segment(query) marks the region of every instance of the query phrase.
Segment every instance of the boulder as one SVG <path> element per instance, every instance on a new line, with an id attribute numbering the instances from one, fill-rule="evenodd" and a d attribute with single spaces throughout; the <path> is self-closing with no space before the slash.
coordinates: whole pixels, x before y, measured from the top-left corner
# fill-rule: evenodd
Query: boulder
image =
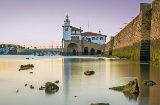
<path id="1" fill-rule="evenodd" d="M 90 105 L 109 105 L 109 103 L 93 103 Z"/>
<path id="2" fill-rule="evenodd" d="M 150 80 L 145 80 L 141 83 L 147 86 L 152 86 L 157 84 L 153 81 L 151 80 Z"/>
<path id="3" fill-rule="evenodd" d="M 138 94 L 139 92 L 139 88 L 138 83 L 136 78 L 135 80 L 131 81 L 127 84 L 123 86 L 119 86 L 110 88 L 108 89 L 118 90 L 119 91 L 128 92 L 134 94 Z"/>
<path id="4" fill-rule="evenodd" d="M 59 88 L 56 84 L 51 82 L 47 82 L 45 85 L 45 92 L 48 93 L 54 93 L 58 91 L 59 89 Z"/>
<path id="5" fill-rule="evenodd" d="M 89 76 L 94 74 L 96 73 L 92 70 L 88 70 L 84 72 L 84 74 Z"/>

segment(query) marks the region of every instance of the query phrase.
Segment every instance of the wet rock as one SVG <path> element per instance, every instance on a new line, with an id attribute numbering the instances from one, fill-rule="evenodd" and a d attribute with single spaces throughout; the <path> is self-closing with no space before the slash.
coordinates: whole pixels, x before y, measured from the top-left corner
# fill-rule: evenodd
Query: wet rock
<path id="1" fill-rule="evenodd" d="M 84 72 L 84 74 L 89 76 L 94 74 L 96 73 L 92 70 L 88 70 Z"/>
<path id="2" fill-rule="evenodd" d="M 119 91 L 128 92 L 134 94 L 138 94 L 139 92 L 139 88 L 138 83 L 136 78 L 135 80 L 131 81 L 127 84 L 123 86 L 119 86 L 110 88 L 108 89 L 118 90 Z"/>
<path id="3" fill-rule="evenodd" d="M 33 72 L 28 72 L 31 74 L 33 74 Z"/>
<path id="4" fill-rule="evenodd" d="M 28 64 L 26 65 L 21 65 L 19 71 L 22 70 L 31 69 L 35 66 L 32 64 Z"/>
<path id="5" fill-rule="evenodd" d="M 47 82 L 45 85 L 45 92 L 48 93 L 54 93 L 58 91 L 59 89 L 59 88 L 56 84 L 51 82 Z"/>
<path id="6" fill-rule="evenodd" d="M 145 80 L 141 83 L 147 86 L 152 86 L 157 84 L 153 81 L 151 80 L 150 80 Z"/>
<path id="7" fill-rule="evenodd" d="M 109 105 L 109 103 L 93 103 L 90 105 Z"/>
<path id="8" fill-rule="evenodd" d="M 55 82 L 55 83 L 59 83 L 59 80 L 58 80 L 56 81 Z"/>
<path id="9" fill-rule="evenodd" d="M 119 86 L 110 88 L 108 88 L 113 90 L 122 91 L 124 87 L 124 86 Z"/>
<path id="10" fill-rule="evenodd" d="M 43 88 L 39 88 L 39 90 L 43 90 Z"/>
<path id="11" fill-rule="evenodd" d="M 32 85 L 29 86 L 31 87 L 29 88 L 34 89 L 34 86 Z"/>
<path id="12" fill-rule="evenodd" d="M 44 90 L 46 88 L 42 86 L 38 89 L 40 90 Z"/>
<path id="13" fill-rule="evenodd" d="M 138 95 L 140 94 L 134 94 L 127 92 L 123 92 L 123 93 L 127 99 L 128 98 L 130 99 L 128 100 L 133 100 L 137 101 Z"/>
<path id="14" fill-rule="evenodd" d="M 105 60 L 102 58 L 98 58 L 98 60 Z"/>
<path id="15" fill-rule="evenodd" d="M 16 92 L 17 94 L 19 92 L 19 88 Z"/>

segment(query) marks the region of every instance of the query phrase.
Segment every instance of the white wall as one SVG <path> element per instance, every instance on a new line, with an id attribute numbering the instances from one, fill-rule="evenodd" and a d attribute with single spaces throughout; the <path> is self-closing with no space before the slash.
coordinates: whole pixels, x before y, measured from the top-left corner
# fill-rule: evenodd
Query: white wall
<path id="1" fill-rule="evenodd" d="M 76 34 L 80 34 L 80 31 L 76 31 Z"/>
<path id="2" fill-rule="evenodd" d="M 91 38 L 91 42 L 99 44 L 105 44 L 105 36 L 91 36 L 85 36 L 84 40 L 86 40 L 86 38 L 89 39 L 87 38 Z M 95 40 L 92 40 L 93 37 L 95 37 Z M 100 40 L 101 37 L 103 37 L 103 40 Z M 98 37 L 98 41 L 97 38 L 97 37 Z M 83 35 L 83 37 L 84 37 L 84 36 Z M 81 39 L 82 39 L 82 38 L 81 37 Z"/>
<path id="3" fill-rule="evenodd" d="M 70 26 L 70 22 L 64 22 L 64 26 Z"/>
<path id="4" fill-rule="evenodd" d="M 71 27 L 63 27 L 63 36 L 64 40 L 71 40 Z M 65 31 L 65 28 L 68 28 L 68 31 Z"/>

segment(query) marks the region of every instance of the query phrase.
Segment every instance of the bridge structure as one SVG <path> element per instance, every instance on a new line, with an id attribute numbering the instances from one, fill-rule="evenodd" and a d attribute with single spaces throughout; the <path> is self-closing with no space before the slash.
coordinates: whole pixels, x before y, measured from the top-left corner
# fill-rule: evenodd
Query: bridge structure
<path id="1" fill-rule="evenodd" d="M 40 49 L 29 49 L 29 52 L 32 54 L 38 53 L 39 54 L 45 53 L 46 54 L 51 54 L 55 55 L 56 54 L 60 55 L 62 50 L 61 48 L 44 48 Z"/>

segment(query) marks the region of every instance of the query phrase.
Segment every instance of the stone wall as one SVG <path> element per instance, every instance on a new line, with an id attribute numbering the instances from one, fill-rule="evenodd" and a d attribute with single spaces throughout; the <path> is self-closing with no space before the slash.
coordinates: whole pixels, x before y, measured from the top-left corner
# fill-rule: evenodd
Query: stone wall
<path id="1" fill-rule="evenodd" d="M 109 50 L 112 49 L 112 56 L 125 57 L 132 59 L 139 59 L 140 55 L 140 46 L 141 36 L 141 32 L 142 16 L 142 12 L 140 12 L 137 16 L 136 18 L 135 18 L 124 28 L 114 37 L 114 42 L 112 46 L 111 44 L 111 40 L 106 44 L 105 51 L 108 55 L 109 54 Z"/>
<path id="2" fill-rule="evenodd" d="M 153 0 L 152 7 L 152 13 L 151 28 L 151 46 L 150 51 L 151 55 L 149 56 L 151 56 L 151 60 L 154 61 L 160 61 L 160 0 L 155 0 L 154 2 Z"/>
<path id="3" fill-rule="evenodd" d="M 144 40 L 148 40 L 149 38 L 150 32 L 151 31 L 146 29 L 146 26 L 148 26 L 149 21 L 147 21 L 148 19 L 149 18 L 145 15 L 147 10 L 148 11 L 151 7 L 151 5 L 146 3 L 141 3 L 140 6 L 140 12 L 130 23 L 117 34 L 114 38 L 114 42 L 112 50 L 112 56 L 124 57 L 129 58 L 133 60 L 140 60 L 141 45 L 141 41 Z M 109 51 L 108 46 L 110 45 L 106 45 L 105 50 L 107 52 Z M 110 44 L 110 42 L 106 43 L 109 44 Z"/>
<path id="4" fill-rule="evenodd" d="M 115 36 L 114 41 L 113 50 L 112 55 L 115 56 L 121 57 L 125 57 L 133 59 L 139 59 L 140 45 L 140 43 L 137 43 L 141 41 L 141 31 L 140 33 L 141 27 L 142 13 L 140 12 L 138 16 L 132 21 L 123 29 Z"/>
<path id="5" fill-rule="evenodd" d="M 104 53 L 105 48 L 105 44 L 102 45 L 88 41 L 84 40 L 83 41 L 79 40 L 75 41 L 65 40 L 64 43 L 64 47 L 62 53 L 63 53 L 62 55 L 70 56 L 73 55 L 73 50 L 77 51 L 76 52 L 76 55 L 85 55 L 84 52 L 85 52 L 84 49 L 87 48 L 88 52 L 87 56 L 88 55 L 97 55 L 98 52 L 99 54 L 99 50 L 101 54 Z M 94 50 L 94 52 L 91 51 Z"/>
<path id="6" fill-rule="evenodd" d="M 114 41 L 114 37 L 112 35 L 111 38 L 109 42 L 105 45 L 105 56 L 111 56 L 112 54 L 113 47 Z"/>

